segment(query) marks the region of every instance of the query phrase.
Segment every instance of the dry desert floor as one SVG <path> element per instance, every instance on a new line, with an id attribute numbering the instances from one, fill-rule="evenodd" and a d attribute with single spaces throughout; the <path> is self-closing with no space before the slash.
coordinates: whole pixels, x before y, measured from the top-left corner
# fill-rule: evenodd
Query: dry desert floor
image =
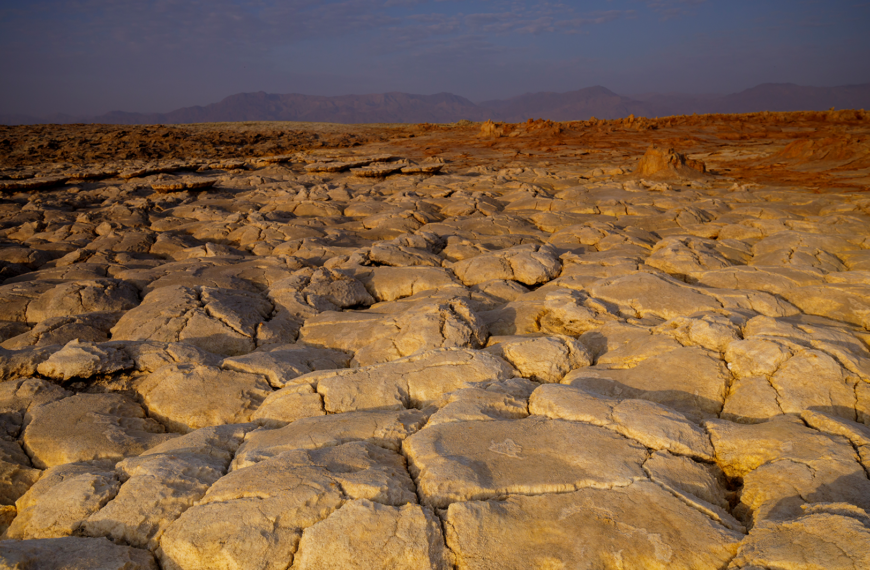
<path id="1" fill-rule="evenodd" d="M 870 562 L 870 117 L 863 110 L 556 123 L 344 126 L 307 123 L 247 123 L 175 126 L 66 126 L 0 127 L 0 526 L 0 569 L 216 570 L 431 569 L 867 569 Z"/>

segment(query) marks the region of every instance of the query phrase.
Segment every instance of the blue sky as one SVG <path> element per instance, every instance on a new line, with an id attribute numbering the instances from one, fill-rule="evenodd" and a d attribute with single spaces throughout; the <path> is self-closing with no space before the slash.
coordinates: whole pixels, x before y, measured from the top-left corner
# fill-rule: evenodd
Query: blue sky
<path id="1" fill-rule="evenodd" d="M 870 82 L 870 0 L 606 0 L 569 2 L 497 0 L 246 0 L 0 0 L 0 113 L 45 113 L 96 114 L 114 110 L 149 112 L 214 102 L 234 93 L 257 91 L 327 95 L 397 91 L 428 94 L 447 91 L 478 101 L 505 98 L 536 91 L 568 91 L 600 84 L 625 95 L 649 92 L 730 93 L 770 81 L 823 86 Z"/>

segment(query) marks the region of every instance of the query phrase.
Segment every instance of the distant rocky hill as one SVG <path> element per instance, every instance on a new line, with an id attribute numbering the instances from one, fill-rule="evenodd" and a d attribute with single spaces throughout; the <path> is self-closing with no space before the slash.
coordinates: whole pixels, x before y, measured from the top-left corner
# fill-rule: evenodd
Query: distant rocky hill
<path id="1" fill-rule="evenodd" d="M 487 120 L 517 122 L 532 118 L 556 120 L 586 120 L 593 116 L 607 120 L 631 115 L 653 117 L 698 113 L 741 113 L 769 111 L 825 110 L 829 108 L 870 108 L 870 83 L 859 85 L 832 87 L 812 87 L 789 84 L 763 84 L 731 95 L 646 94 L 636 98 L 626 97 L 599 86 L 563 93 L 544 92 L 530 93 L 508 99 L 477 103 L 453 94 L 417 95 L 398 92 L 330 97 L 296 94 L 240 93 L 209 105 L 182 108 L 168 113 L 133 113 L 117 111 L 94 117 L 74 117 L 55 115 L 40 118 L 20 115 L 0 115 L 0 124 L 16 124 L 88 122 L 110 124 L 168 124 L 251 121 L 303 121 L 360 124 L 365 123 L 447 123 L 465 119 L 475 121 Z"/>
<path id="2" fill-rule="evenodd" d="M 484 120 L 490 117 L 486 110 L 466 99 L 449 93 L 441 93 L 433 95 L 418 95 L 395 92 L 382 94 L 354 95 L 331 97 L 294 94 L 272 94 L 258 92 L 233 95 L 211 105 L 182 108 L 165 114 L 144 114 L 113 112 L 95 118 L 95 122 L 119 124 L 145 124 L 162 123 L 166 124 L 243 121 L 297 121 L 343 123 L 418 123 L 422 122 L 443 123 L 454 122 L 459 119 Z"/>

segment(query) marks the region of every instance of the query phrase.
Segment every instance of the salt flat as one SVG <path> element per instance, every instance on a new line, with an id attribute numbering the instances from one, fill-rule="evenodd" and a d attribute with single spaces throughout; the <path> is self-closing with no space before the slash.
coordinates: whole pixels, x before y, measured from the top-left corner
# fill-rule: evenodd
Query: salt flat
<path id="1" fill-rule="evenodd" d="M 135 127 L 85 126 L 0 127 L 0 527 L 0 568 L 249 569 L 870 568 L 870 118 L 863 110 L 520 124 L 354 125 L 267 123 Z"/>

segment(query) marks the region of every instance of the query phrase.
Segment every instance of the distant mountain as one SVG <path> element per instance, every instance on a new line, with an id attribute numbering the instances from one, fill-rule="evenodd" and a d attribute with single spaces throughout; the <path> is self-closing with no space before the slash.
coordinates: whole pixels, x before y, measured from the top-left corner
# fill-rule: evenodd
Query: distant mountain
<path id="1" fill-rule="evenodd" d="M 561 93 L 543 92 L 526 94 L 506 100 L 480 102 L 480 106 L 490 110 L 495 118 L 509 122 L 517 122 L 532 118 L 542 118 L 559 121 L 587 119 L 592 116 L 608 119 L 624 117 L 633 114 L 643 114 L 645 109 L 643 103 L 617 94 L 601 86 L 597 86 L 576 91 Z"/>
<path id="2" fill-rule="evenodd" d="M 0 115 L 0 124 L 18 124 L 86 122 L 110 124 L 169 124 L 250 121 L 301 121 L 355 124 L 366 123 L 447 123 L 465 119 L 475 121 L 489 120 L 517 122 L 533 117 L 560 121 L 588 119 L 592 117 L 611 119 L 631 115 L 653 117 L 698 113 L 740 113 L 772 111 L 826 110 L 831 107 L 863 109 L 870 108 L 870 83 L 859 85 L 832 87 L 810 87 L 791 84 L 764 84 L 730 95 L 645 94 L 634 97 L 626 97 L 599 86 L 564 93 L 538 92 L 502 100 L 485 101 L 477 104 L 454 94 L 417 95 L 398 92 L 330 97 L 295 94 L 241 93 L 209 105 L 183 108 L 167 113 L 134 113 L 115 111 L 95 117 L 75 117 L 56 115 L 41 118 L 21 115 Z"/>
<path id="3" fill-rule="evenodd" d="M 834 107 L 838 109 L 861 109 L 870 108 L 870 84 L 833 87 L 810 87 L 791 84 L 763 84 L 738 93 L 725 96 L 718 101 L 718 112 L 737 113 L 759 112 L 764 110 L 779 111 L 824 110 Z"/>
<path id="4" fill-rule="evenodd" d="M 295 94 L 270 94 L 258 92 L 237 94 L 211 105 L 184 108 L 164 114 L 142 114 L 114 112 L 96 117 L 93 122 L 120 124 L 162 124 L 250 121 L 297 121 L 347 123 L 440 123 L 453 122 L 461 118 L 472 120 L 484 120 L 489 116 L 486 110 L 479 107 L 467 99 L 448 93 L 441 93 L 433 95 L 417 95 L 394 92 L 382 94 L 340 96 L 336 97 L 314 96 Z"/>

